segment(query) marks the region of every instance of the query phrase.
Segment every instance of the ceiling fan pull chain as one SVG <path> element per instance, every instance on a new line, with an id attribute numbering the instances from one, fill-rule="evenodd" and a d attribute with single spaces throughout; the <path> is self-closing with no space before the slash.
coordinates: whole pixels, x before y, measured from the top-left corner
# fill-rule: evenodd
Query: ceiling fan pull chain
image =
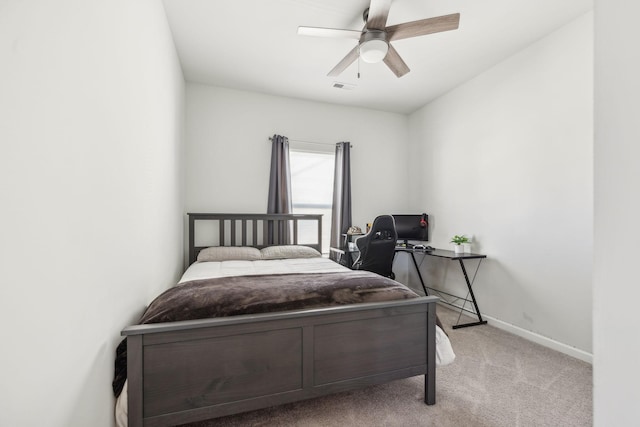
<path id="1" fill-rule="evenodd" d="M 358 59 L 357 64 L 358 68 L 357 73 L 357 78 L 360 79 L 360 58 L 360 48 L 358 45 Z"/>

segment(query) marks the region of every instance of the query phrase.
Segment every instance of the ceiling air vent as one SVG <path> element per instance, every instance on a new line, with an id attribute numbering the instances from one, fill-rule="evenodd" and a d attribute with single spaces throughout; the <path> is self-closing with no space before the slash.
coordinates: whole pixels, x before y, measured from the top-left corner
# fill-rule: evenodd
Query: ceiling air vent
<path id="1" fill-rule="evenodd" d="M 356 86 L 353 84 L 344 83 L 340 82 L 334 82 L 333 85 L 334 89 L 335 88 L 346 90 L 351 90 L 355 89 Z"/>

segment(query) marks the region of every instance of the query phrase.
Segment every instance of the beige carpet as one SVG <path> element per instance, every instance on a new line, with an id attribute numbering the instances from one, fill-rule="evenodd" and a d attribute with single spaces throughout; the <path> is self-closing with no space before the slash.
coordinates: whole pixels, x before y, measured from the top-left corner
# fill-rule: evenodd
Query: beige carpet
<path id="1" fill-rule="evenodd" d="M 452 330 L 451 325 L 457 321 L 457 313 L 439 305 L 438 313 L 452 342 L 457 358 L 453 364 L 437 368 L 437 403 L 433 406 L 424 405 L 423 377 L 416 377 L 364 389 L 203 422 L 189 424 L 190 427 L 273 426 L 439 426 L 509 427 L 522 426 L 592 426 L 592 368 L 589 364 L 530 342 L 488 325 Z"/>

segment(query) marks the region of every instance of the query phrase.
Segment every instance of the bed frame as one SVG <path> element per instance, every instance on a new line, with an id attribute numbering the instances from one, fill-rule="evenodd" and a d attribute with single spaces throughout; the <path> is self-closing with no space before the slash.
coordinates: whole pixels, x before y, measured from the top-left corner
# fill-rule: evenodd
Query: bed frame
<path id="1" fill-rule="evenodd" d="M 251 246 L 259 248 L 273 245 L 286 244 L 305 245 L 321 251 L 322 222 L 322 215 L 312 214 L 228 214 L 206 213 L 188 213 L 189 221 L 189 265 L 196 261 L 198 253 L 203 249 L 210 246 Z M 196 236 L 196 222 L 213 224 L 213 235 L 209 236 L 208 244 L 198 246 Z M 314 242 L 299 242 L 299 229 L 302 224 L 311 225 L 317 232 Z M 290 236 L 290 241 L 283 241 L 286 235 Z"/>
<path id="2" fill-rule="evenodd" d="M 128 427 L 170 426 L 218 417 L 359 388 L 418 375 L 425 375 L 425 404 L 435 404 L 435 314 L 437 297 L 420 297 L 414 299 L 294 311 L 134 326 L 126 327 L 121 334 L 127 337 L 128 389 Z M 231 227 L 240 234 L 234 245 L 265 246 L 254 239 L 249 243 L 247 223 L 257 230 L 256 224 L 264 221 L 285 220 L 295 223 L 304 220 L 316 221 L 319 231 L 321 215 L 283 215 L 189 214 L 190 260 L 199 248 L 194 243 L 195 221 L 222 221 L 220 236 L 225 236 Z"/>

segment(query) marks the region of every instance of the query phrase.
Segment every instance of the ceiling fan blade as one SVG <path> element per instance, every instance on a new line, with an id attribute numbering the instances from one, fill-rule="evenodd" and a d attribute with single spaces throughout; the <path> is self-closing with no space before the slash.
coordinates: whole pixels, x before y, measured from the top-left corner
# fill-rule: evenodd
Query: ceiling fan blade
<path id="1" fill-rule="evenodd" d="M 326 75 L 334 77 L 340 74 L 350 65 L 358 58 L 358 46 L 356 46 Z"/>
<path id="2" fill-rule="evenodd" d="M 349 38 L 359 40 L 362 32 L 356 30 L 336 29 L 330 28 L 310 27 L 298 26 L 298 35 L 313 36 L 321 37 L 342 38 Z"/>
<path id="3" fill-rule="evenodd" d="M 413 37 L 457 29 L 459 26 L 460 13 L 448 15 L 409 22 L 404 23 L 387 27 L 385 30 L 389 41 L 393 41 Z"/>
<path id="4" fill-rule="evenodd" d="M 384 30 L 391 5 L 391 0 L 371 0 L 370 6 L 368 12 L 367 24 L 366 25 L 367 29 L 373 29 Z"/>
<path id="5" fill-rule="evenodd" d="M 389 44 L 388 52 L 383 61 L 391 70 L 395 75 L 399 78 L 408 73 L 410 69 L 402 59 L 396 50 Z"/>

